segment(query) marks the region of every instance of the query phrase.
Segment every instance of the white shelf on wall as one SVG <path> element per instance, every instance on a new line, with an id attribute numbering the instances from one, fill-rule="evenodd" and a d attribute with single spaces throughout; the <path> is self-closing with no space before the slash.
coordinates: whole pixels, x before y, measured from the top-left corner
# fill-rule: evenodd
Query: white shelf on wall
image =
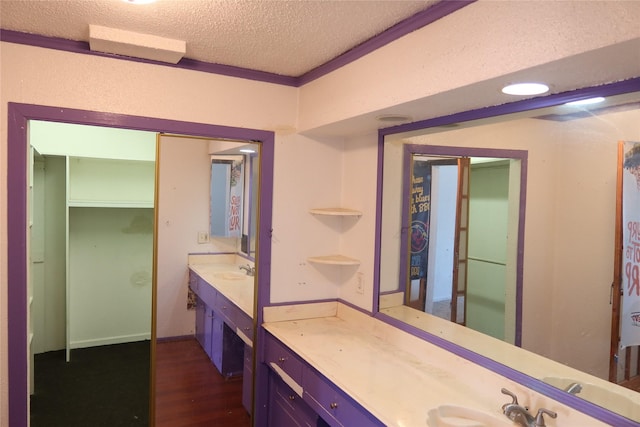
<path id="1" fill-rule="evenodd" d="M 359 265 L 360 261 L 356 259 L 347 256 L 341 255 L 337 255 L 314 256 L 307 259 L 310 262 L 319 264 L 336 265 L 346 265 L 344 266 L 353 265 Z"/>
<path id="2" fill-rule="evenodd" d="M 361 216 L 363 212 L 352 209 L 346 208 L 334 207 L 336 208 L 318 208 L 310 209 L 310 213 L 317 215 L 338 216 Z"/>
<path id="3" fill-rule="evenodd" d="M 154 208 L 154 201 L 117 201 L 109 200 L 105 201 L 95 200 L 68 200 L 68 207 L 80 207 L 103 208 Z"/>
<path id="4" fill-rule="evenodd" d="M 307 261 L 318 264 L 344 266 L 356 266 L 361 264 L 359 260 L 345 255 L 333 254 L 334 255 L 315 256 L 309 257 Z M 354 209 L 338 207 L 331 207 L 329 208 L 316 208 L 308 210 L 310 213 L 316 215 L 339 217 L 358 217 L 362 216 L 362 212 Z"/>

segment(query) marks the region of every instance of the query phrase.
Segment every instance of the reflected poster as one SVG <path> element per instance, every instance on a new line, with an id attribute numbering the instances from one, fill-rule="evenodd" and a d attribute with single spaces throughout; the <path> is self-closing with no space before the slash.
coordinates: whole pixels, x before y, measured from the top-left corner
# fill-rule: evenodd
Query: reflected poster
<path id="1" fill-rule="evenodd" d="M 622 258 L 622 311 L 620 319 L 621 327 L 621 334 L 620 347 L 623 348 L 634 345 L 640 345 L 640 143 L 625 142 L 624 149 L 623 179 L 622 224 L 623 239 Z"/>

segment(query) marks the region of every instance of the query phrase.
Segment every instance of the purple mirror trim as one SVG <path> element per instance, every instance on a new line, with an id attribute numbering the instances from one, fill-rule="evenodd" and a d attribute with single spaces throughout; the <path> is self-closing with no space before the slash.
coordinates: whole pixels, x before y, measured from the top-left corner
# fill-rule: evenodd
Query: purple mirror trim
<path id="1" fill-rule="evenodd" d="M 185 58 L 174 64 L 91 51 L 88 42 L 70 40 L 20 32 L 11 30 L 0 29 L 0 41 L 36 46 L 52 49 L 84 54 L 88 54 L 119 59 L 217 74 L 288 86 L 299 87 L 334 71 L 398 39 L 472 3 L 477 0 L 442 0 L 432 6 L 400 22 L 379 34 L 342 54 L 300 76 L 288 76 L 228 65 L 211 63 Z"/>
<path id="2" fill-rule="evenodd" d="M 598 96 L 611 96 L 640 90 L 640 76 L 631 79 L 599 86 L 586 88 L 545 96 L 517 101 L 510 103 L 476 109 L 439 117 L 399 125 L 379 130 L 379 143 L 381 137 L 388 135 L 463 122 L 544 108 Z"/>
<path id="3" fill-rule="evenodd" d="M 39 120 L 172 133 L 193 136 L 250 140 L 261 142 L 260 198 L 260 223 L 259 256 L 257 260 L 260 295 L 269 295 L 271 251 L 270 233 L 272 216 L 273 165 L 275 134 L 269 131 L 249 129 L 118 114 L 25 104 L 8 103 L 7 191 L 8 195 L 7 220 L 8 262 L 8 316 L 9 416 L 9 425 L 17 427 L 26 427 L 29 415 L 27 409 L 28 390 L 27 365 L 27 253 L 27 165 L 28 153 L 27 126 L 28 120 Z M 259 311 L 257 321 L 261 322 L 261 315 Z"/>
<path id="4" fill-rule="evenodd" d="M 631 79 L 599 86 L 584 88 L 558 94 L 518 101 L 512 103 L 472 110 L 382 129 L 378 133 L 378 164 L 376 230 L 376 243 L 374 257 L 374 265 L 380 265 L 381 211 L 382 207 L 383 153 L 385 136 L 394 134 L 467 121 L 539 109 L 597 96 L 610 96 L 633 92 L 640 90 L 640 76 Z M 373 310 L 376 317 L 414 335 L 422 338 L 458 355 L 526 386 L 605 423 L 621 427 L 636 427 L 638 423 L 609 410 L 577 397 L 504 365 L 424 331 L 415 328 L 379 312 L 379 271 L 377 267 L 374 271 L 374 293 Z M 525 162 L 521 172 L 521 179 L 526 181 L 527 167 Z M 518 239 L 524 239 L 524 228 L 519 231 Z M 520 217 L 524 220 L 525 213 L 521 210 Z M 523 257 L 523 253 L 518 252 L 518 258 Z M 519 262 L 520 269 L 523 263 Z"/>

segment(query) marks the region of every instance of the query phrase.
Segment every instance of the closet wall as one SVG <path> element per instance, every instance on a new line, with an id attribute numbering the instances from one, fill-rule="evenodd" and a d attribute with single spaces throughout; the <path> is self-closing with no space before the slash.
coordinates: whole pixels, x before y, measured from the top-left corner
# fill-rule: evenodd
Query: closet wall
<path id="1" fill-rule="evenodd" d="M 151 306 L 155 163 L 156 137 L 154 133 L 30 121 L 30 141 L 38 156 L 34 159 L 32 205 L 30 315 L 33 353 L 149 339 L 151 330 Z"/>

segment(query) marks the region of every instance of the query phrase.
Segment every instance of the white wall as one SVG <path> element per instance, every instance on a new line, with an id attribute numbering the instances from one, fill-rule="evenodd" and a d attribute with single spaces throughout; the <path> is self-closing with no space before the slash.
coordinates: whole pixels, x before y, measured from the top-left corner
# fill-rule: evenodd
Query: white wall
<path id="1" fill-rule="evenodd" d="M 199 231 L 209 231 L 209 205 L 210 169 L 209 140 L 161 136 L 159 147 L 158 215 L 157 240 L 158 244 L 157 275 L 157 338 L 193 335 L 195 326 L 195 310 L 187 310 L 188 278 L 187 255 L 191 253 L 222 252 L 235 252 L 239 249 L 238 238 L 211 238 L 209 243 L 199 244 L 197 239 Z"/>
<path id="2" fill-rule="evenodd" d="M 39 121 L 31 121 L 29 125 L 29 140 L 39 153 L 46 155 L 70 156 L 113 159 L 132 160 L 155 161 L 155 133 L 151 132 L 104 127 L 88 126 L 73 124 Z"/>

